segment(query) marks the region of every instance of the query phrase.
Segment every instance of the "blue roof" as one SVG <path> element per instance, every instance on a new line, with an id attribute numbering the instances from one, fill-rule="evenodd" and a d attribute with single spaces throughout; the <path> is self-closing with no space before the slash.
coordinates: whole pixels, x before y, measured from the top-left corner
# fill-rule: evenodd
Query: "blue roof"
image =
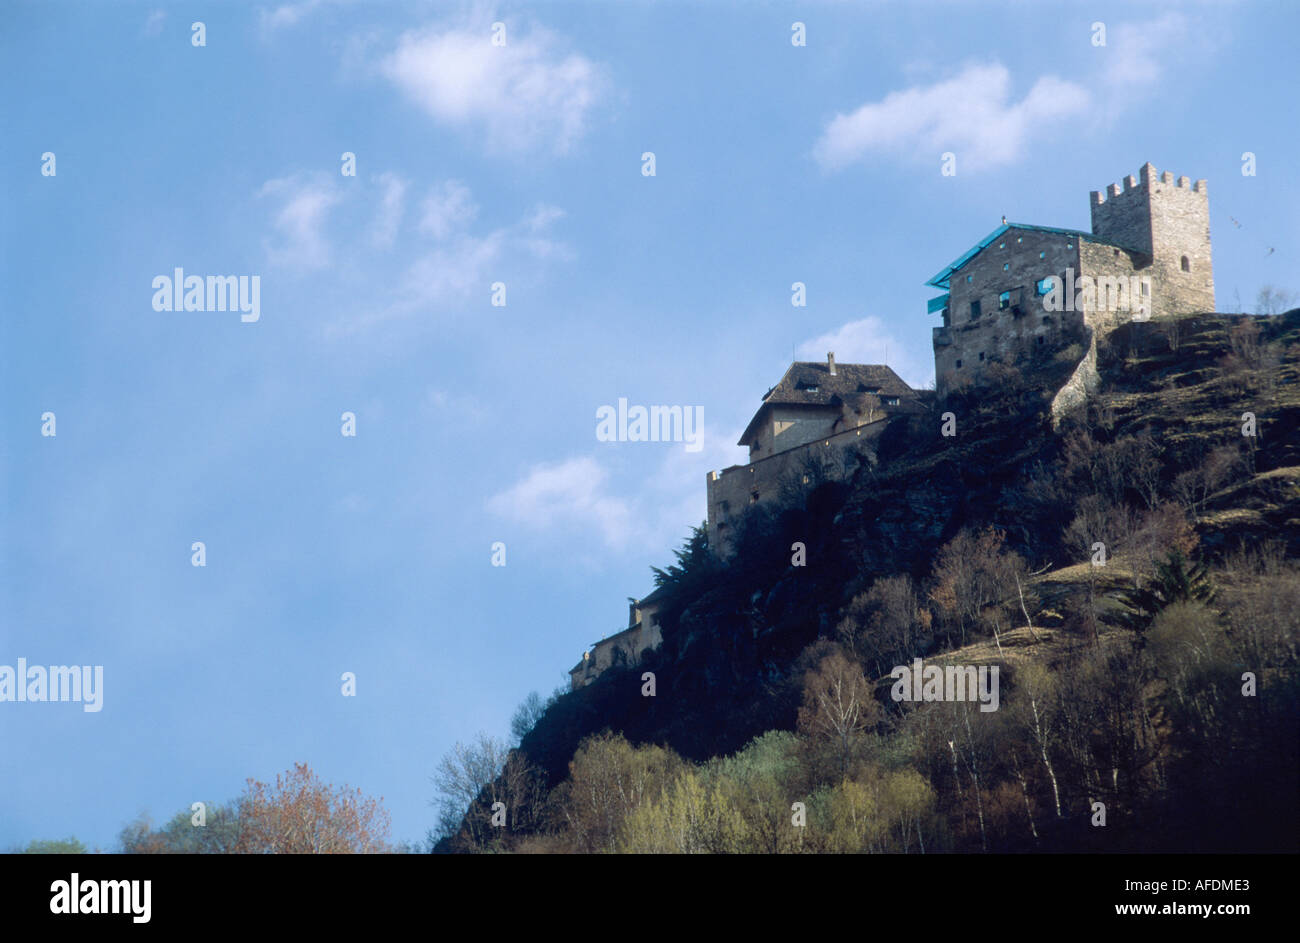
<path id="1" fill-rule="evenodd" d="M 1099 239 L 1090 233 L 1076 230 L 1027 224 L 1010 223 L 1001 225 L 986 237 L 925 283 L 926 285 L 947 290 L 950 286 L 950 277 L 981 251 L 1010 229 L 1016 229 L 1055 233 L 1074 236 L 1096 242 L 1111 244 L 1107 240 Z"/>

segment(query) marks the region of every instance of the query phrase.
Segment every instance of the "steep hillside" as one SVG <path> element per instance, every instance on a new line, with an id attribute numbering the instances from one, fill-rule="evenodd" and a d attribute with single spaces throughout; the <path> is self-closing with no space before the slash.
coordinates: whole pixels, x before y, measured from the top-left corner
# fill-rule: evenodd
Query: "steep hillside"
<path id="1" fill-rule="evenodd" d="M 1091 766 L 1103 747 L 1076 743 L 1059 762 L 1078 764 L 1075 786 L 1061 786 L 1046 747 L 1038 771 L 998 767 L 1007 795 L 980 781 L 974 741 L 968 767 L 925 752 L 918 719 L 889 701 L 889 669 L 917 657 L 973 664 L 1000 663 L 1012 691 L 1024 665 L 1034 663 L 1076 680 L 1111 659 L 1142 665 L 1148 633 L 1184 631 L 1164 625 L 1186 606 L 1185 623 L 1216 619 L 1226 652 L 1241 642 L 1230 612 L 1212 601 L 1239 591 L 1256 603 L 1259 585 L 1300 586 L 1292 565 L 1300 550 L 1300 310 L 1272 318 L 1220 315 L 1125 325 L 1099 345 L 1100 394 L 1053 431 L 1048 405 L 1070 365 L 1053 361 L 1026 373 L 1005 366 L 995 387 L 960 391 L 934 403 L 931 415 L 898 419 L 849 482 L 825 481 L 779 511 L 755 510 L 738 530 L 735 557 L 721 565 L 695 545 L 679 553 L 679 565 L 660 575 L 671 590 L 661 616 L 664 644 L 633 668 L 610 670 L 589 686 L 557 699 L 522 740 L 518 751 L 551 788 L 564 782 L 583 738 L 610 730 L 633 744 L 661 744 L 689 762 L 734 754 L 765 732 L 804 730 L 810 673 L 838 650 L 875 682 L 882 713 L 853 769 L 920 771 L 948 849 L 1019 848 L 1027 838 L 1018 824 L 1002 836 L 986 826 L 986 807 L 1020 791 L 1036 847 L 1091 848 L 1092 834 L 1061 831 L 1069 819 L 1061 800 L 1078 816 L 1104 788 L 1132 815 L 1138 807 L 1161 810 L 1143 817 L 1144 828 L 1172 835 L 1187 797 L 1170 779 L 1180 756 L 1209 746 L 1185 740 L 1166 698 L 1175 687 L 1157 647 L 1128 693 L 1143 724 L 1114 734 L 1130 755 L 1150 747 L 1152 756 L 1128 766 L 1116 758 L 1111 785 Z M 1295 614 L 1279 614 L 1284 665 L 1246 665 L 1255 671 L 1280 670 L 1294 696 Z M 962 574 L 962 560 L 999 561 L 987 591 Z M 1055 828 L 1035 824 L 1050 780 Z M 1077 721 L 1079 738 L 1104 740 L 1103 721 Z M 891 620 L 892 597 L 910 592 L 906 618 Z M 1198 589 L 1203 567 L 1211 568 L 1221 592 Z M 1268 543 L 1272 553 L 1245 564 L 1242 552 Z M 1294 743 L 1278 775 L 1294 779 Z M 655 697 L 643 696 L 643 672 L 655 674 Z M 806 566 L 791 565 L 796 542 L 806 547 Z M 980 826 L 977 846 L 972 830 L 971 794 Z M 838 780 L 804 783 L 811 794 Z"/>

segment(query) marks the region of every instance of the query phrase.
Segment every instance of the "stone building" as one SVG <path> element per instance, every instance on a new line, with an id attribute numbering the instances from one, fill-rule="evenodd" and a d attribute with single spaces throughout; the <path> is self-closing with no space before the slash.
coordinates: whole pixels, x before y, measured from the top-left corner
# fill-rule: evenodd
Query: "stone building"
<path id="1" fill-rule="evenodd" d="M 663 595 L 662 589 L 657 589 L 646 598 L 629 601 L 629 622 L 628 627 L 593 644 L 592 648 L 583 654 L 583 659 L 570 671 L 571 691 L 587 685 L 604 671 L 616 664 L 635 665 L 646 650 L 657 648 L 662 642 L 662 633 L 658 615 Z"/>
<path id="2" fill-rule="evenodd" d="M 794 362 L 777 385 L 770 389 L 737 444 L 749 448 L 749 463 L 707 473 L 708 544 L 721 556 L 730 555 L 734 526 L 749 507 L 779 498 L 785 489 L 808 484 L 813 473 L 842 478 L 854 470 L 858 453 L 871 450 L 891 415 L 923 409 L 921 392 L 911 388 L 887 365 L 837 364 L 831 352 L 825 362 Z"/>
<path id="3" fill-rule="evenodd" d="M 1076 376 L 1058 396 L 1057 411 L 1080 399 L 1095 379 L 1095 339 L 1123 321 L 1213 311 L 1215 306 L 1206 181 L 1159 173 L 1147 162 L 1137 176 L 1091 194 L 1091 232 L 1004 222 L 1000 226 L 926 283 L 945 292 L 928 303 L 930 313 L 940 312 L 944 324 L 932 330 L 938 392 L 966 382 L 979 382 L 994 362 L 1014 364 L 1079 343 L 1082 354 Z"/>

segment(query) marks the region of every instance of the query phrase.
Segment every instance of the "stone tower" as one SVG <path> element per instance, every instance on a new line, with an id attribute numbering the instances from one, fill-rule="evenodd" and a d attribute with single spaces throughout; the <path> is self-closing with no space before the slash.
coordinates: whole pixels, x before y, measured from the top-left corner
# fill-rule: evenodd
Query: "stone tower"
<path id="1" fill-rule="evenodd" d="M 1090 196 L 1092 233 L 1096 238 L 1140 252 L 1150 258 L 1151 280 L 1158 288 L 1154 304 L 1155 313 L 1172 314 L 1215 311 L 1207 184 L 1203 178 L 1191 185 L 1189 178 L 1165 172 L 1157 177 L 1156 168 L 1149 162 L 1141 166 L 1137 180 L 1130 174 L 1121 185 L 1113 184 L 1104 191 L 1093 191 Z"/>

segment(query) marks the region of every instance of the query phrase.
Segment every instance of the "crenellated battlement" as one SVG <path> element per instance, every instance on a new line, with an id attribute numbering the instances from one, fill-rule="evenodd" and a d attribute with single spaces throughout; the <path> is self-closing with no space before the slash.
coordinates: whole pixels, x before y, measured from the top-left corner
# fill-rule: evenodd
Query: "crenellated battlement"
<path id="1" fill-rule="evenodd" d="M 1138 176 L 1129 175 L 1123 179 L 1122 184 L 1111 184 L 1100 191 L 1091 191 L 1090 196 L 1090 205 L 1095 208 L 1113 200 L 1118 197 L 1138 196 L 1145 198 L 1151 195 L 1151 185 L 1157 183 L 1172 186 L 1176 189 L 1187 190 L 1208 197 L 1207 180 L 1199 179 L 1193 183 L 1188 176 L 1175 177 L 1174 173 L 1167 171 L 1158 173 L 1155 167 L 1148 162 L 1141 167 Z"/>

